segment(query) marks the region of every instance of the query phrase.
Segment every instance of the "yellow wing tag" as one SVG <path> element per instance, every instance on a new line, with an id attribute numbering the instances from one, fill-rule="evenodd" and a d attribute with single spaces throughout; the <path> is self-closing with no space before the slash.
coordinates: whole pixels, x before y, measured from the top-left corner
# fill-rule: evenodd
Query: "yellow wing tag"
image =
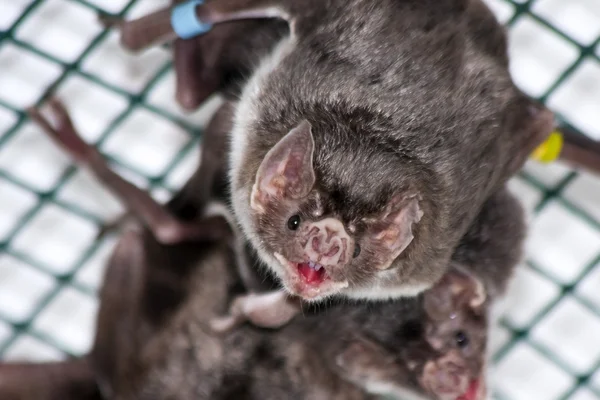
<path id="1" fill-rule="evenodd" d="M 542 143 L 531 153 L 530 158 L 538 161 L 544 163 L 550 163 L 556 160 L 559 156 L 561 152 L 563 145 L 564 141 L 562 133 L 558 131 L 553 131 L 549 136 L 547 140 Z"/>

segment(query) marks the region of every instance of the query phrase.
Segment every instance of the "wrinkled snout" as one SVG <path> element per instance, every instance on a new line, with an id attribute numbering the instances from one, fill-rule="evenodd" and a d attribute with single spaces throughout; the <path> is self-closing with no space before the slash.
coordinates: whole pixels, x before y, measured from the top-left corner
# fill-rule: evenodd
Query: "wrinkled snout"
<path id="1" fill-rule="evenodd" d="M 307 229 L 307 237 L 305 238 L 304 251 L 309 260 L 323 266 L 333 266 L 344 265 L 350 260 L 353 241 L 346 232 L 343 225 L 338 219 L 332 218 L 326 218 L 326 219 L 313 223 Z"/>
<path id="2" fill-rule="evenodd" d="M 462 371 L 457 371 L 456 369 L 442 368 L 438 368 L 434 373 L 435 383 L 434 388 L 437 394 L 442 396 L 446 395 L 455 396 L 467 389 L 467 381 L 465 373 Z"/>
<path id="3" fill-rule="evenodd" d="M 485 394 L 485 385 L 479 377 L 473 377 L 463 360 L 454 352 L 451 352 L 446 355 L 434 361 L 430 361 L 425 365 L 421 382 L 427 390 L 434 394 L 436 399 L 443 400 L 480 400 L 484 398 Z"/>

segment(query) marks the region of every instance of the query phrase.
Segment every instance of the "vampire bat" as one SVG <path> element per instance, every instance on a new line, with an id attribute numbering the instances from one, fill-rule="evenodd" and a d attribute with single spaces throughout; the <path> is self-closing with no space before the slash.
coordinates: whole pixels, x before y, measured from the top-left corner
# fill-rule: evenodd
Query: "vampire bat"
<path id="1" fill-rule="evenodd" d="M 242 91 L 234 112 L 229 169 L 232 208 L 243 232 L 259 256 L 277 276 L 287 291 L 306 300 L 317 300 L 338 294 L 353 298 L 383 299 L 415 295 L 441 278 L 451 254 L 486 199 L 521 167 L 530 152 L 551 133 L 553 114 L 520 92 L 509 76 L 505 32 L 484 4 L 475 0 L 451 0 L 440 2 L 339 0 L 294 2 L 290 0 L 217 0 L 197 6 L 196 14 L 201 22 L 215 25 L 239 19 L 270 17 L 286 21 L 291 29 L 259 63 Z"/>
<path id="2" fill-rule="evenodd" d="M 396 303 L 418 304 L 418 313 L 414 314 L 410 309 L 404 311 L 408 316 L 403 323 L 391 330 L 383 328 L 378 324 L 386 319 L 379 315 L 379 308 L 375 310 L 375 318 L 368 322 L 380 326 L 375 330 L 359 329 L 359 338 L 350 339 L 339 352 L 336 362 L 343 377 L 374 393 L 391 395 L 399 399 L 413 399 L 415 394 L 434 399 L 447 400 L 473 400 L 486 398 L 486 379 L 485 375 L 487 343 L 489 299 L 480 282 L 452 267 L 434 287 L 415 300 L 405 299 Z M 365 330 L 369 337 L 364 336 Z"/>
<path id="3" fill-rule="evenodd" d="M 503 33 L 487 9 L 477 1 L 419 2 L 381 1 L 312 2 L 301 9 L 287 1 L 278 5 L 293 31 L 260 66 L 244 88 L 236 111 L 232 139 L 230 171 L 233 210 L 246 235 L 289 292 L 314 301 L 338 293 L 354 298 L 391 298 L 415 294 L 432 284 L 444 273 L 453 250 L 486 199 L 520 168 L 531 151 L 552 130 L 553 114 L 524 96 L 513 84 L 508 73 Z M 482 17 L 499 31 L 482 39 L 480 34 Z M 235 2 L 214 2 L 214 12 L 231 12 Z"/>
<path id="4" fill-rule="evenodd" d="M 252 54 L 255 58 L 258 54 L 265 55 L 264 51 L 275 43 L 258 43 L 262 40 L 277 41 L 282 33 L 282 28 L 274 29 L 272 25 L 278 20 L 263 20 L 259 22 L 246 20 L 216 25 L 212 31 L 188 41 L 178 40 L 189 44 L 190 53 L 180 57 L 175 56 L 175 73 L 179 75 L 178 82 L 185 82 L 177 88 L 178 94 L 182 87 L 194 90 L 193 80 L 203 76 L 215 75 L 211 69 L 223 68 L 229 71 L 238 71 L 237 76 L 246 75 L 249 69 L 247 54 Z M 576 134 L 571 130 L 561 129 L 564 138 L 563 149 L 558 158 L 572 165 L 598 171 L 600 151 L 596 151 L 597 144 Z M 133 23 L 125 22 L 121 24 L 130 34 L 124 36 L 127 48 L 139 47 L 144 43 L 149 43 L 148 39 L 153 37 L 157 32 L 147 28 L 146 22 L 139 20 Z M 494 23 L 489 24 L 489 18 L 481 18 L 480 35 L 492 37 L 502 35 Z M 259 287 L 261 282 L 245 267 L 240 271 L 246 271 L 245 276 L 250 277 L 246 279 L 248 289 L 254 290 Z M 239 314 L 250 312 L 252 307 L 243 301 L 236 304 L 234 311 Z M 193 64 L 196 74 L 189 75 L 179 70 L 176 63 L 182 66 Z M 474 238 L 490 237 L 493 233 L 484 229 L 468 236 Z M 197 65 L 192 63 L 194 58 L 201 59 L 222 60 L 210 63 L 202 62 L 199 71 Z M 486 276 L 487 270 L 482 268 L 476 273 L 485 280 L 493 280 L 494 274 Z M 210 143 L 205 143 L 204 150 L 206 154 L 203 158 L 211 157 L 215 153 L 210 151 Z M 219 142 L 218 138 L 209 140 L 209 135 L 205 135 L 205 142 Z M 207 172 L 197 171 L 195 176 L 207 176 Z M 190 193 L 194 184 L 194 178 L 190 182 L 190 190 L 182 192 Z M 231 94 L 233 90 L 225 90 L 225 94 Z M 507 218 L 505 223 L 511 224 L 511 219 Z M 264 30 L 259 30 L 260 34 L 256 33 L 261 25 Z M 256 261 L 253 263 L 260 267 L 261 263 Z M 272 28 L 271 35 L 265 32 Z M 205 82 L 203 87 L 212 87 Z M 246 264 L 242 259 L 238 265 Z M 221 146 L 226 139 L 220 139 Z M 251 40 L 252 35 L 256 35 L 255 40 Z M 469 247 L 461 246 L 459 250 Z M 130 39 L 138 37 L 138 41 Z M 190 55 L 193 48 L 194 56 Z M 222 148 L 216 153 L 221 154 Z"/>
<path id="5" fill-rule="evenodd" d="M 297 318 L 283 330 L 268 332 L 247 324 L 221 336 L 210 329 L 213 317 L 223 312 L 228 301 L 242 290 L 234 268 L 228 236 L 216 219 L 197 220 L 202 210 L 179 194 L 163 208 L 146 194 L 111 172 L 97 152 L 80 140 L 63 107 L 56 99 L 50 103 L 57 121 L 55 128 L 35 109 L 29 114 L 81 164 L 91 169 L 144 225 L 136 224 L 122 236 L 111 258 L 102 290 L 97 336 L 90 359 L 105 395 L 109 398 L 153 398 L 159 393 L 171 398 L 189 398 L 188 393 L 200 398 L 288 398 L 289 392 L 295 398 L 365 398 L 365 393 L 343 383 L 348 380 L 374 392 L 409 390 L 432 395 L 436 398 L 470 400 L 484 387 L 481 377 L 485 356 L 482 348 L 486 335 L 484 305 L 489 300 L 484 287 L 502 289 L 518 259 L 523 226 L 519 224 L 520 206 L 505 190 L 498 192 L 487 201 L 478 224 L 473 224 L 473 232 L 462 241 L 464 248 L 455 258 L 456 269 L 423 296 L 406 300 L 356 304 L 338 304 L 323 315 L 307 310 L 307 318 Z M 459 270 L 476 270 L 473 263 L 486 270 L 490 280 L 482 283 Z M 192 232 L 175 243 L 172 235 L 158 234 L 165 231 Z M 126 198 L 133 198 L 145 205 L 139 206 Z M 323 336 L 330 328 L 337 332 Z M 494 235 L 477 234 L 494 231 Z M 387 367 L 379 371 L 376 364 Z M 171 227 L 161 230 L 162 223 Z"/>

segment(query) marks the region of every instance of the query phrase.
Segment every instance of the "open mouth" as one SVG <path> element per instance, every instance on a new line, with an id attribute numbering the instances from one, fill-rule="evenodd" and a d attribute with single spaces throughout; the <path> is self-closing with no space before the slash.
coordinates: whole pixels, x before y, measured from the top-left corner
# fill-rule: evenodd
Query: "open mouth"
<path id="1" fill-rule="evenodd" d="M 324 267 L 320 264 L 309 261 L 310 262 L 298 263 L 297 268 L 300 276 L 304 283 L 310 285 L 319 285 L 323 283 L 328 277 Z"/>
<path id="2" fill-rule="evenodd" d="M 479 390 L 479 384 L 480 384 L 479 380 L 472 380 L 467 390 L 463 395 L 459 396 L 456 400 L 477 400 L 477 398 Z"/>
<path id="3" fill-rule="evenodd" d="M 312 261 L 294 262 L 288 260 L 279 253 L 274 253 L 275 257 L 285 269 L 284 285 L 291 294 L 302 297 L 305 300 L 317 300 L 326 296 L 331 295 L 348 287 L 348 280 L 334 280 L 327 272 L 325 267 L 321 264 Z"/>

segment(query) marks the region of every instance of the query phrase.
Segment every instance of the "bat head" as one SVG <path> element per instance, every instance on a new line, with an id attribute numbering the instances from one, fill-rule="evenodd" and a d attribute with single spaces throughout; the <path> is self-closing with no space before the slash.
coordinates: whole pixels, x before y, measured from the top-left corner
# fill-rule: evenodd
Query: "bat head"
<path id="1" fill-rule="evenodd" d="M 336 358 L 336 364 L 342 376 L 370 392 L 382 395 L 391 395 L 395 398 L 424 398 L 439 400 L 481 400 L 485 398 L 486 391 L 484 379 L 487 335 L 486 298 L 479 281 L 452 268 L 438 283 L 416 298 L 402 299 L 371 306 L 369 313 L 372 317 L 362 321 L 361 326 L 350 333 L 350 341 L 345 342 Z"/>
<path id="2" fill-rule="evenodd" d="M 485 385 L 486 347 L 488 335 L 488 303 L 483 285 L 476 278 L 452 268 L 432 289 L 424 293 L 424 307 L 427 317 L 425 332 L 425 339 L 437 354 L 425 363 L 419 380 L 424 389 L 441 400 L 479 400 L 485 398 Z"/>
<path id="3" fill-rule="evenodd" d="M 392 263 L 410 244 L 414 238 L 413 225 L 420 221 L 422 214 L 417 193 L 406 191 L 391 193 L 370 213 L 351 216 L 345 209 L 345 202 L 335 201 L 339 194 L 324 185 L 314 166 L 316 155 L 315 143 L 310 122 L 303 120 L 292 129 L 269 150 L 260 164 L 250 194 L 251 224 L 260 238 L 260 246 L 275 261 L 269 264 L 282 281 L 288 291 L 307 300 L 315 300 L 341 292 L 362 282 L 375 278 L 377 274 L 388 269 Z"/>

